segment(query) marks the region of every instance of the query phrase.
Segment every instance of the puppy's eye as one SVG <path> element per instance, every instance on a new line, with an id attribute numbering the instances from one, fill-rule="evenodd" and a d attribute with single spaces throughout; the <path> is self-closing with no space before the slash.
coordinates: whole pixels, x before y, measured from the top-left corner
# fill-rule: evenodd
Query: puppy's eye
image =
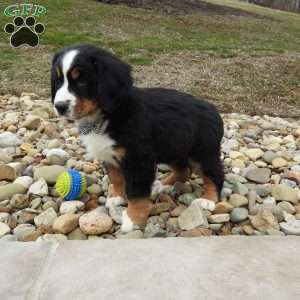
<path id="1" fill-rule="evenodd" d="M 71 71 L 71 76 L 73 80 L 76 80 L 80 78 L 81 74 L 80 70 L 77 68 L 73 68 Z"/>

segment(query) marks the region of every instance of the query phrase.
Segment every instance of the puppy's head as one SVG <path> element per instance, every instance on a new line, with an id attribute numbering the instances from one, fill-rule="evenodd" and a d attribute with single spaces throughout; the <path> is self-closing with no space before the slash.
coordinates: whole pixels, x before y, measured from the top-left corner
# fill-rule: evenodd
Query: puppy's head
<path id="1" fill-rule="evenodd" d="M 94 116 L 99 109 L 104 113 L 110 114 L 120 106 L 122 102 L 128 95 L 133 84 L 130 66 L 125 63 L 110 53 L 92 46 L 86 45 L 79 45 L 66 48 L 56 53 L 52 61 L 51 82 L 52 101 L 58 115 L 79 119 Z"/>

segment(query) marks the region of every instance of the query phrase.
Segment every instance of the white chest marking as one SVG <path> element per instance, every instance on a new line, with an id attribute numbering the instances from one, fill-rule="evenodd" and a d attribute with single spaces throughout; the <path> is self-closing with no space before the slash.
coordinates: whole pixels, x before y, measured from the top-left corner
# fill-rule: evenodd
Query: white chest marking
<path id="1" fill-rule="evenodd" d="M 116 165 L 115 152 L 113 146 L 116 145 L 116 142 L 108 136 L 108 134 L 91 133 L 86 135 L 81 135 L 81 139 L 83 143 L 87 150 L 87 154 L 90 158 L 95 159 Z"/>

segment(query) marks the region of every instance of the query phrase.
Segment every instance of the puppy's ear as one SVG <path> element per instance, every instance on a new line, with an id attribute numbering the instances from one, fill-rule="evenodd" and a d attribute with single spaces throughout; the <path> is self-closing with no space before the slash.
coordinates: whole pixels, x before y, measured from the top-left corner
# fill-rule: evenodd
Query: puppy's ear
<path id="1" fill-rule="evenodd" d="M 60 53 L 56 53 L 53 58 L 52 60 L 51 75 L 51 95 L 52 102 L 53 104 L 54 100 L 58 87 L 57 84 L 58 84 L 57 80 L 58 76 L 57 71 L 57 61 L 60 55 Z"/>
<path id="2" fill-rule="evenodd" d="M 93 57 L 93 63 L 98 77 L 97 80 L 97 94 L 99 103 L 101 108 L 105 111 L 110 113 L 120 106 L 124 99 L 128 98 L 131 88 L 133 84 L 133 80 L 131 74 L 131 67 L 116 57 L 110 54 L 102 54 L 99 53 Z"/>

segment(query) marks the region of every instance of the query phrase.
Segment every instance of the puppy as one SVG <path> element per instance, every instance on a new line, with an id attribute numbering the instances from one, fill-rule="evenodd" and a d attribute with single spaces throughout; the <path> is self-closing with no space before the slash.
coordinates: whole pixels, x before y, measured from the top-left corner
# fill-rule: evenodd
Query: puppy
<path id="1" fill-rule="evenodd" d="M 145 224 L 152 207 L 150 199 L 151 189 L 155 180 L 156 166 L 159 163 L 169 164 L 173 172 L 160 183 L 156 182 L 155 187 L 161 190 L 164 185 L 171 185 L 178 181 L 185 182 L 192 171 L 202 175 L 204 182 L 204 192 L 201 199 L 197 200 L 203 208 L 213 210 L 214 204 L 219 198 L 223 186 L 224 176 L 223 167 L 220 158 L 220 146 L 223 135 L 223 124 L 222 119 L 213 105 L 187 94 L 175 90 L 159 88 L 139 88 L 134 86 L 130 66 L 108 52 L 90 45 L 75 45 L 59 51 L 53 58 L 51 76 L 52 101 L 56 110 L 59 115 L 73 118 L 79 121 L 79 129 L 82 140 L 90 157 L 104 162 L 113 187 L 110 197 L 107 201 L 107 206 L 128 204 L 128 208 L 123 214 L 122 231 L 127 232 Z"/>

